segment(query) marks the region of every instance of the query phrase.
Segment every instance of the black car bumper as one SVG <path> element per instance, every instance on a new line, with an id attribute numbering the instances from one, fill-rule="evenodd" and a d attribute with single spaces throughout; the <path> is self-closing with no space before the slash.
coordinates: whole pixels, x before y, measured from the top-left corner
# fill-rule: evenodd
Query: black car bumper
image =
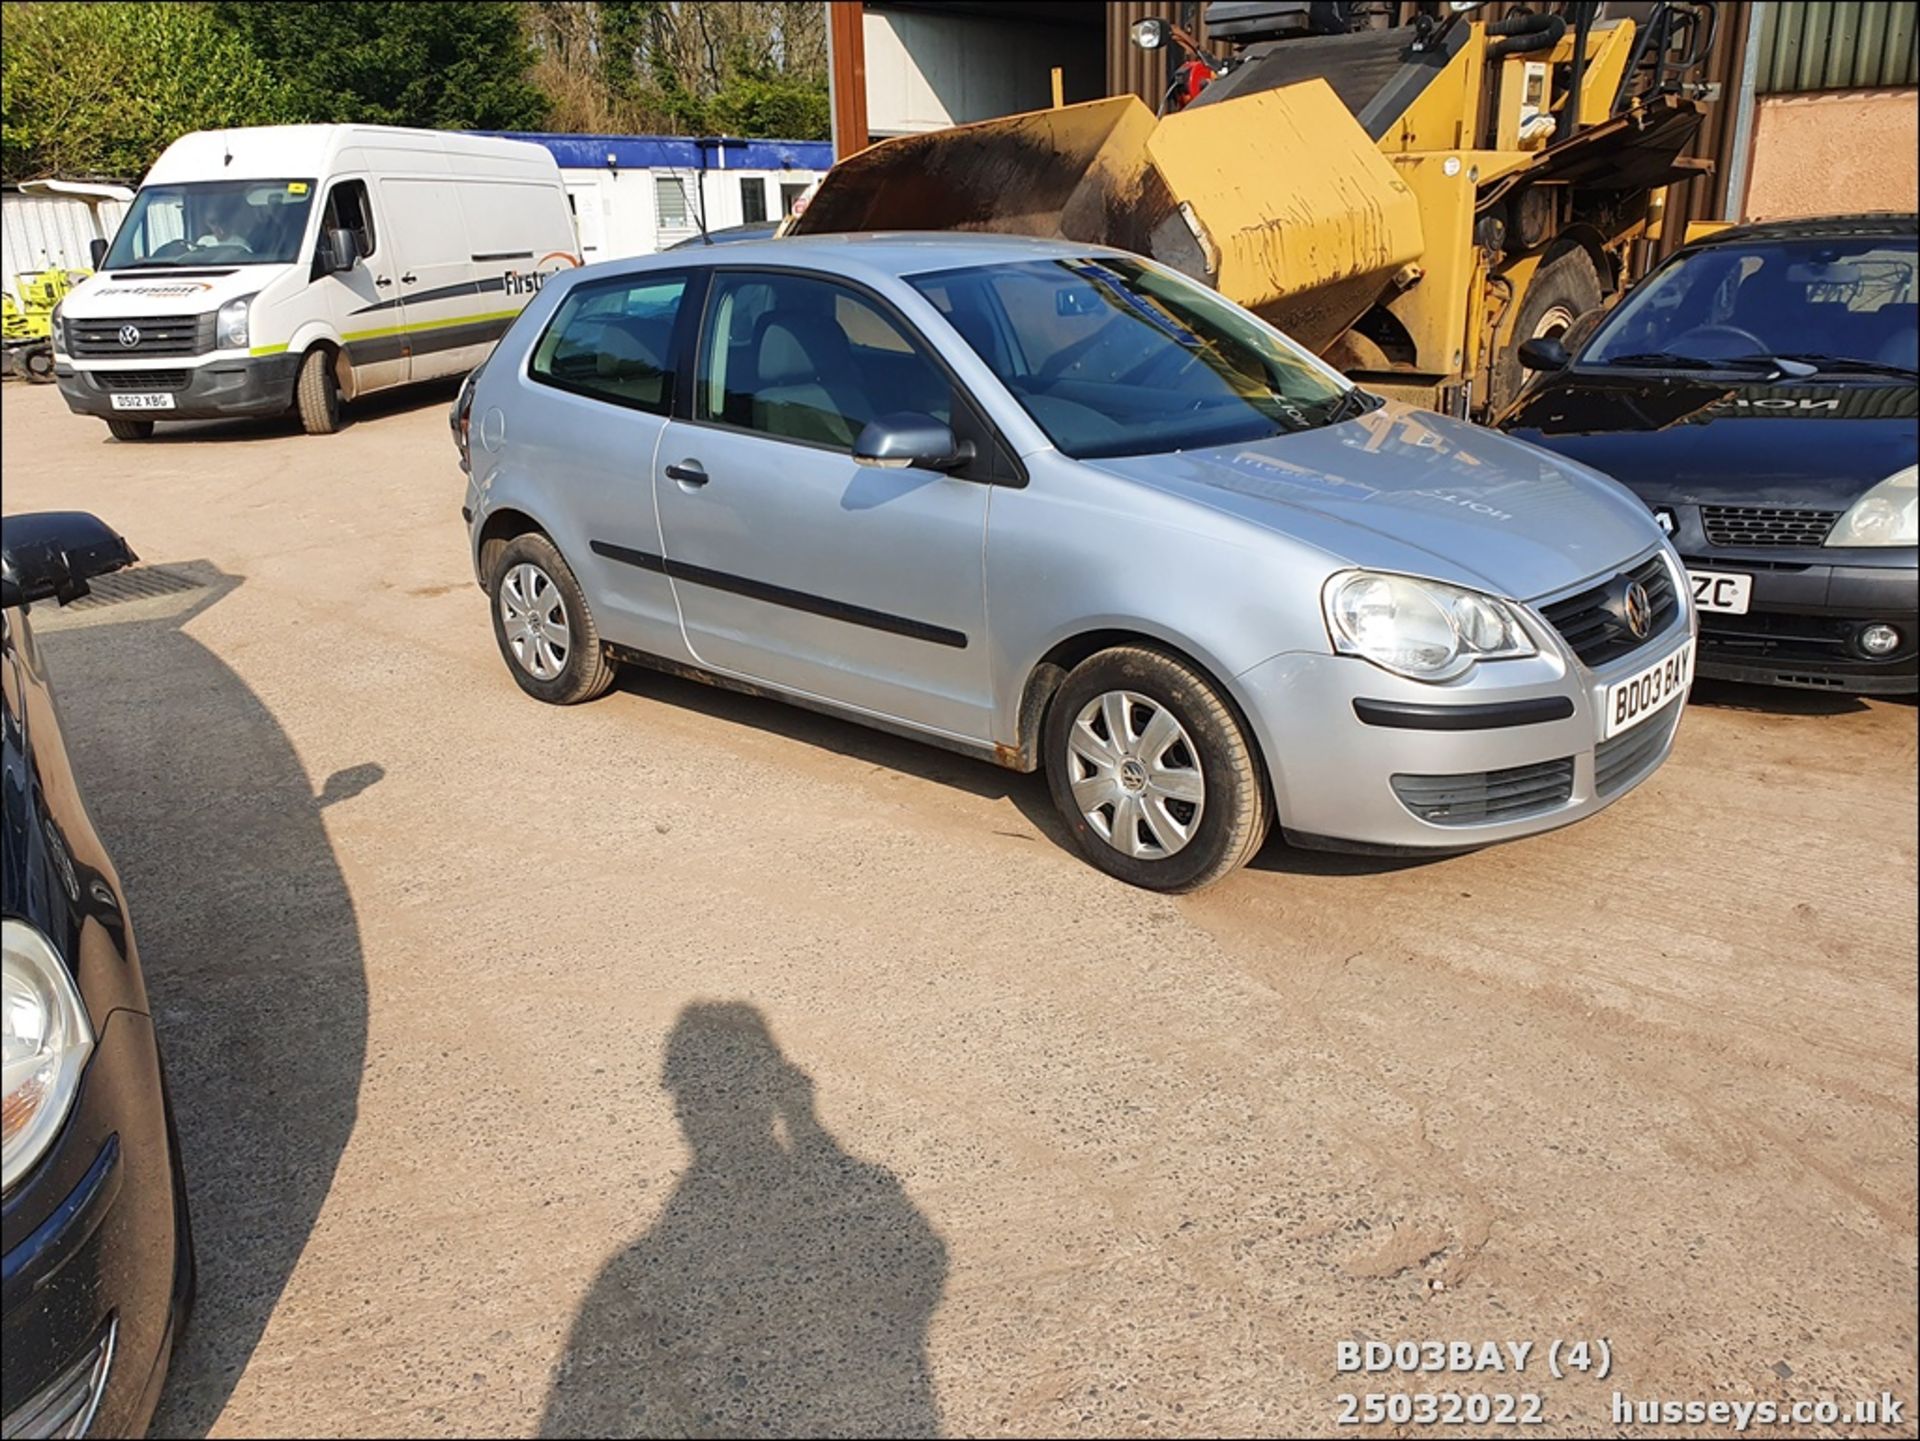
<path id="1" fill-rule="evenodd" d="M 166 421 L 283 414 L 292 408 L 301 355 L 284 354 L 216 360 L 197 366 L 168 366 L 159 361 L 136 370 L 78 369 L 63 360 L 56 368 L 56 379 L 72 412 L 105 418 Z M 115 394 L 164 394 L 172 400 L 169 409 L 116 410 L 112 404 Z"/>
<path id="2" fill-rule="evenodd" d="M 1751 576 L 1750 603 L 1743 615 L 1701 609 L 1697 674 L 1719 679 L 1870 694 L 1911 694 L 1920 688 L 1920 615 L 1914 550 L 1877 554 L 1873 563 L 1816 559 L 1797 551 L 1767 556 L 1683 546 L 1683 558 L 1689 570 Z M 1875 656 L 1860 643 L 1873 626 L 1892 626 L 1900 640 L 1891 652 Z"/>
<path id="3" fill-rule="evenodd" d="M 191 1289 L 190 1263 L 178 1242 L 177 1189 L 152 1022 L 138 1013 L 119 1009 L 103 1027 L 67 1122 L 53 1146 L 4 1201 L 4 1315 L 0 1322 L 0 1398 L 5 1434 L 55 1434 L 57 1418 L 91 1412 L 87 1435 L 142 1435 L 158 1401 L 174 1337 Z"/>

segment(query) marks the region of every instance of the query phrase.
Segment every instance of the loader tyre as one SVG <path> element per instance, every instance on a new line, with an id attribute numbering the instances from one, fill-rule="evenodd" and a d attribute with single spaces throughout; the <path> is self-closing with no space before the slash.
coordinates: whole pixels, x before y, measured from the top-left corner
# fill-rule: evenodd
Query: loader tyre
<path id="1" fill-rule="evenodd" d="M 340 426 L 340 399 L 331 356 L 324 348 L 316 347 L 307 353 L 300 368 L 296 388 L 296 405 L 305 433 L 317 435 L 336 433 Z"/>
<path id="2" fill-rule="evenodd" d="M 1558 337 L 1569 331 L 1579 316 L 1603 304 L 1601 281 L 1586 250 L 1574 247 L 1546 263 L 1536 273 L 1521 302 L 1519 313 L 1508 343 L 1494 362 L 1488 416 L 1496 415 L 1520 393 L 1530 375 L 1518 361 L 1518 345 L 1529 339 Z"/>

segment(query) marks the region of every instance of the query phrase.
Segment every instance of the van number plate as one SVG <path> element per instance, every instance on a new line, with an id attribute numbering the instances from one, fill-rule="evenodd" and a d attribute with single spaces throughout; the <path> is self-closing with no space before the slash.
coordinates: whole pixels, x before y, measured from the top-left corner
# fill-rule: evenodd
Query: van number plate
<path id="1" fill-rule="evenodd" d="M 110 398 L 111 408 L 117 411 L 170 410 L 175 408 L 174 395 L 164 392 L 150 393 L 115 393 Z"/>
<path id="2" fill-rule="evenodd" d="M 1692 676 L 1693 642 L 1689 640 L 1666 657 L 1633 676 L 1608 686 L 1605 692 L 1600 739 L 1609 739 L 1641 723 L 1663 708 L 1684 696 Z"/>

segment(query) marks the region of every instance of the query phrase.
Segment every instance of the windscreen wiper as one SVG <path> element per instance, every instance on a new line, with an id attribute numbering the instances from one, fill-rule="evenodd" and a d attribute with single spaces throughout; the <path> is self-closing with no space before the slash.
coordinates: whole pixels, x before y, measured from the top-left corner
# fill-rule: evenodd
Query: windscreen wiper
<path id="1" fill-rule="evenodd" d="M 1820 353 L 1783 353 L 1767 358 L 1811 366 L 1818 372 L 1854 371 L 1863 373 L 1893 375 L 1911 378 L 1920 376 L 1920 372 L 1911 367 L 1872 359 Z"/>
<path id="2" fill-rule="evenodd" d="M 1644 352 L 1609 358 L 1599 362 L 1602 366 L 1629 368 L 1660 368 L 1694 370 L 1761 369 L 1775 372 L 1780 368 L 1774 357 L 1756 356 L 1711 359 L 1669 352 Z"/>

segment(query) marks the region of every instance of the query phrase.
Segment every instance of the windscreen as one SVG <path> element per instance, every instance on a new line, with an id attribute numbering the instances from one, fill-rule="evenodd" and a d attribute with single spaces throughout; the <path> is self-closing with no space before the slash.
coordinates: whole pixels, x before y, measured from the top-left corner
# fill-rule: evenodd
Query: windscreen
<path id="1" fill-rule="evenodd" d="M 298 259 L 315 188 L 312 180 L 226 180 L 152 185 L 140 189 L 104 260 L 107 268 L 158 267 L 283 263 Z"/>
<path id="2" fill-rule="evenodd" d="M 909 277 L 909 283 L 935 305 L 1061 451 L 1076 458 L 1149 454 L 1248 441 L 1324 425 L 1358 409 L 1340 378 L 1277 332 L 1197 284 L 1134 259 L 1097 256 L 990 265 Z"/>
<path id="3" fill-rule="evenodd" d="M 1862 238 L 1808 239 L 1709 248 L 1683 256 L 1645 281 L 1598 331 L 1579 359 L 1582 364 L 1622 364 L 1671 357 L 1687 362 L 1805 355 L 1857 360 L 1912 369 L 1920 362 L 1916 304 L 1917 249 L 1915 239 Z"/>

